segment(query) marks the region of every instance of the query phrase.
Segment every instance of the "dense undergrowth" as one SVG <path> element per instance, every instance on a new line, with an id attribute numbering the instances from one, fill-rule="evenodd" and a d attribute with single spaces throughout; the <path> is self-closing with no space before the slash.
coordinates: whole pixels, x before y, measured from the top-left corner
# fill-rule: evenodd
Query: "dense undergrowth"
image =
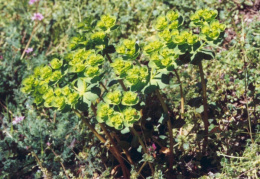
<path id="1" fill-rule="evenodd" d="M 109 123 L 107 129 L 118 147 L 125 150 L 121 152 L 126 168 L 131 172 L 131 178 L 259 178 L 260 159 L 259 150 L 260 83 L 259 58 L 260 49 L 259 10 L 260 5 L 258 1 L 245 0 L 237 1 L 216 0 L 204 1 L 194 1 L 130 0 L 82 0 L 64 1 L 60 0 L 32 1 L 24 0 L 18 1 L 14 0 L 6 1 L 0 0 L 1 13 L 0 26 L 1 37 L 0 42 L 0 127 L 0 178 L 121 178 L 123 174 L 118 157 L 112 149 L 106 147 L 110 142 L 101 143 L 90 128 L 86 126 L 80 115 L 76 115 L 73 110 L 60 111 L 45 105 L 35 105 L 33 95 L 29 96 L 21 92 L 22 80 L 32 74 L 36 66 L 47 65 L 55 58 L 62 59 L 73 47 L 73 38 L 83 31 L 82 27 L 88 18 L 99 21 L 103 14 L 109 14 L 117 18 L 116 25 L 120 26 L 109 32 L 109 39 L 108 43 L 116 47 L 123 43 L 123 39 L 133 39 L 140 47 L 142 51 L 147 48 L 147 42 L 155 40 L 157 33 L 155 27 L 156 19 L 170 11 L 178 11 L 183 17 L 185 21 L 189 21 L 190 17 L 196 10 L 207 8 L 217 10 L 220 22 L 226 25 L 223 42 L 218 46 L 210 48 L 216 53 L 214 59 L 209 61 L 203 60 L 202 67 L 204 71 L 207 88 L 208 112 L 208 140 L 206 149 L 204 149 L 205 133 L 205 123 L 202 119 L 204 110 L 201 96 L 203 85 L 200 80 L 199 66 L 188 63 L 174 68 L 178 73 L 173 71 L 167 75 L 170 84 L 160 86 L 161 97 L 165 102 L 169 110 L 166 114 L 160 100 L 155 92 L 148 95 L 139 95 L 139 100 L 143 102 L 136 109 L 142 109 L 139 115 L 140 119 L 133 127 L 144 143 L 147 153 L 142 149 L 137 136 L 127 131 L 120 132 Z M 98 125 L 93 111 L 83 109 L 83 115 L 88 116 L 88 122 L 102 137 L 106 136 L 102 127 Z M 172 169 L 168 168 L 170 164 L 169 129 L 165 115 L 168 115 L 172 125 L 173 146 L 172 151 Z M 140 52 L 137 60 L 143 65 L 148 65 L 149 55 Z M 118 54 L 110 54 L 112 60 L 116 59 Z M 41 13 L 44 17 L 34 16 L 36 12 Z M 112 73 L 108 72 L 104 76 L 109 79 Z M 182 95 L 185 100 L 182 108 L 181 101 Z M 106 63 L 103 68 L 107 69 L 110 63 Z M 187 23 L 183 23 L 184 28 L 189 28 Z M 114 82 L 109 85 L 109 81 L 103 81 L 110 87 Z M 180 94 L 180 84 L 184 95 Z M 132 164 L 128 161 L 131 156 Z M 39 18 L 33 21 L 32 17 Z M 98 122 L 103 121 L 100 117 Z M 40 73 L 44 72 L 42 67 Z"/>

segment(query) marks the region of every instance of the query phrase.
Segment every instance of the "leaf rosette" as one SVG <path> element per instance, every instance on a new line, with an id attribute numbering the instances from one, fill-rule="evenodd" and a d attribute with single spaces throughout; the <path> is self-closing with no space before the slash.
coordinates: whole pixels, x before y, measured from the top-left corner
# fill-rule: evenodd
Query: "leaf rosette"
<path id="1" fill-rule="evenodd" d="M 113 108 L 110 107 L 109 104 L 103 103 L 99 103 L 97 106 L 97 114 L 96 118 L 99 123 L 101 123 L 106 122 L 109 118 L 114 112 Z"/>
<path id="2" fill-rule="evenodd" d="M 50 64 L 52 68 L 56 70 L 60 68 L 63 64 L 63 61 L 58 59 L 59 58 L 55 58 L 51 60 Z"/>
<path id="3" fill-rule="evenodd" d="M 139 102 L 139 98 L 137 93 L 130 91 L 125 92 L 123 93 L 122 104 L 126 106 L 131 106 L 135 105 Z"/>
<path id="4" fill-rule="evenodd" d="M 124 119 L 124 126 L 127 127 L 133 127 L 133 124 L 138 121 L 141 117 L 141 116 L 140 112 L 133 108 L 129 107 L 127 108 L 123 111 Z"/>
<path id="5" fill-rule="evenodd" d="M 114 112 L 108 119 L 106 122 L 107 125 L 111 127 L 113 127 L 118 130 L 122 130 L 124 126 L 124 122 L 123 124 L 124 119 L 124 115 L 122 113 L 118 112 Z"/>
<path id="6" fill-rule="evenodd" d="M 109 92 L 107 93 L 104 99 L 105 102 L 109 104 L 118 105 L 120 104 L 122 98 L 122 94 L 120 90 L 114 90 L 116 91 Z"/>
<path id="7" fill-rule="evenodd" d="M 130 61 L 126 61 L 121 58 L 116 58 L 118 59 L 115 59 L 113 63 L 112 62 L 111 67 L 113 67 L 113 69 L 116 75 L 120 76 L 121 78 L 126 76 L 127 71 L 131 68 L 132 68 L 132 63 Z"/>
<path id="8" fill-rule="evenodd" d="M 116 17 L 108 15 L 105 15 L 101 16 L 100 22 L 99 20 L 97 23 L 97 27 L 105 31 L 109 29 L 110 29 L 115 26 L 116 22 Z"/>

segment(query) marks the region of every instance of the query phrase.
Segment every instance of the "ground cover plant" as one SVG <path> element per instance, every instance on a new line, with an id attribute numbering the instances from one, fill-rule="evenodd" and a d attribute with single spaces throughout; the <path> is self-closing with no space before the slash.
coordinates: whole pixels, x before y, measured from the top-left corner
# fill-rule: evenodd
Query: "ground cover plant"
<path id="1" fill-rule="evenodd" d="M 1 102 L 1 155 L 0 172 L 2 178 L 166 178 L 224 178 L 259 177 L 259 74 L 259 35 L 258 2 L 248 1 L 238 2 L 220 1 L 204 2 L 154 1 L 150 0 L 136 1 L 32 1 L 3 2 L 1 6 L 1 35 Z"/>

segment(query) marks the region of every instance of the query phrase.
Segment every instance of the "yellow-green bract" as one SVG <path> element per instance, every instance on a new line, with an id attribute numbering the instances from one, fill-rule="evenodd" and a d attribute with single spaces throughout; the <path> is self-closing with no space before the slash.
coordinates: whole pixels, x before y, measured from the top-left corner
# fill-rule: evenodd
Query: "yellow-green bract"
<path id="1" fill-rule="evenodd" d="M 131 106 L 136 105 L 139 101 L 138 94 L 134 92 L 130 91 L 125 92 L 123 93 L 122 104 L 127 106 Z"/>

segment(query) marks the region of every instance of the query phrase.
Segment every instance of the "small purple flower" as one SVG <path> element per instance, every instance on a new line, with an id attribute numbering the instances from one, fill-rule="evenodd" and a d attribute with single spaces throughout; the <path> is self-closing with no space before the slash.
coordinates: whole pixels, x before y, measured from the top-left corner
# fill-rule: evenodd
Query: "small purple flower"
<path id="1" fill-rule="evenodd" d="M 30 0 L 29 3 L 31 5 L 32 5 L 36 2 L 41 1 L 39 0 Z"/>
<path id="2" fill-rule="evenodd" d="M 51 144 L 52 143 L 48 142 L 45 144 L 49 147 Z"/>
<path id="3" fill-rule="evenodd" d="M 44 19 L 44 16 L 40 13 L 34 13 L 34 16 L 33 14 L 32 20 L 36 21 L 36 20 L 40 21 Z"/>
<path id="4" fill-rule="evenodd" d="M 3 60 L 3 56 L 1 54 L 0 59 Z"/>
<path id="5" fill-rule="evenodd" d="M 154 151 L 155 151 L 157 147 L 156 146 L 153 142 L 152 147 Z"/>
<path id="6" fill-rule="evenodd" d="M 23 121 L 25 117 L 23 116 L 17 117 L 16 115 L 15 120 L 12 121 L 13 125 L 15 125 Z"/>
<path id="7" fill-rule="evenodd" d="M 24 51 L 28 54 L 31 53 L 33 50 L 33 48 L 28 48 Z"/>

